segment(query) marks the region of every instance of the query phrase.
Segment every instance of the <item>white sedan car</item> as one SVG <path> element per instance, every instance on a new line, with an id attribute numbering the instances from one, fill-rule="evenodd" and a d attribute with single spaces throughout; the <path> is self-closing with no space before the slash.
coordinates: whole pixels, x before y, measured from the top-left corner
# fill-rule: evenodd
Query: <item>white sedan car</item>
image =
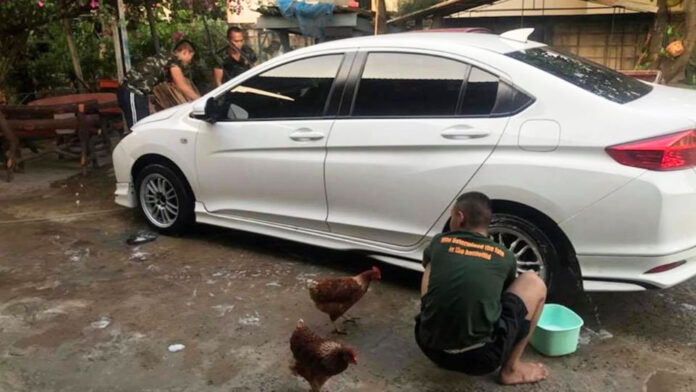
<path id="1" fill-rule="evenodd" d="M 627 291 L 669 287 L 696 275 L 696 92 L 646 83 L 522 37 L 520 31 L 504 35 L 424 32 L 346 39 L 294 51 L 253 68 L 196 101 L 159 112 L 140 121 L 112 154 L 117 182 L 116 204 L 141 209 L 148 223 L 164 233 L 174 233 L 195 222 L 254 232 L 336 249 L 353 250 L 406 268 L 419 269 L 423 250 L 435 234 L 447 229 L 449 210 L 457 196 L 466 191 L 482 191 L 492 199 L 494 217 L 490 230 L 492 237 L 517 255 L 519 270 L 536 270 L 554 290 L 571 280 L 589 290 Z"/>

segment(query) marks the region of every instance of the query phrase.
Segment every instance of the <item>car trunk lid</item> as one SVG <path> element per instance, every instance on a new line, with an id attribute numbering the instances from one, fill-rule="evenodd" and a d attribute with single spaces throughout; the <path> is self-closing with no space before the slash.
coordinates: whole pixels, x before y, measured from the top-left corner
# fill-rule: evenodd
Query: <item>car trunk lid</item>
<path id="1" fill-rule="evenodd" d="M 678 116 L 689 119 L 696 122 L 696 90 L 692 90 L 658 85 L 654 85 L 653 91 L 634 101 L 627 103 L 625 106 L 641 110 L 652 111 L 658 110 L 660 113 Z"/>

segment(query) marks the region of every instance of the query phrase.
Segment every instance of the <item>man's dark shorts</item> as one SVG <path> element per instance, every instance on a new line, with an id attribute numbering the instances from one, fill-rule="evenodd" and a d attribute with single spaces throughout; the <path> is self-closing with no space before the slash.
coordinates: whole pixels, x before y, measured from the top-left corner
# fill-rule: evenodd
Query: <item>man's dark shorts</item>
<path id="1" fill-rule="evenodd" d="M 524 303 L 518 296 L 512 293 L 505 292 L 501 297 L 502 312 L 493 332 L 493 341 L 486 344 L 482 347 L 461 353 L 453 354 L 438 350 L 433 350 L 423 346 L 420 341 L 419 335 L 420 321 L 420 314 L 416 318 L 415 336 L 417 344 L 428 358 L 440 367 L 448 370 L 459 371 L 471 375 L 482 375 L 494 372 L 507 360 L 514 346 L 528 335 L 530 327 L 530 323 L 526 318 L 528 312 Z"/>

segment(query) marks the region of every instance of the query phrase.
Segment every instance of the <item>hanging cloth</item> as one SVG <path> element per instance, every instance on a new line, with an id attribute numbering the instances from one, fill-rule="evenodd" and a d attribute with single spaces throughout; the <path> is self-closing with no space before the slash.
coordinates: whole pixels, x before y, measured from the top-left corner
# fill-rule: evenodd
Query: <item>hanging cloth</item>
<path id="1" fill-rule="evenodd" d="M 288 19 L 297 18 L 300 29 L 303 35 L 315 38 L 323 38 L 325 34 L 325 28 L 328 21 L 333 17 L 334 3 L 323 3 L 309 4 L 302 0 L 277 0 L 277 6 L 284 17 Z"/>

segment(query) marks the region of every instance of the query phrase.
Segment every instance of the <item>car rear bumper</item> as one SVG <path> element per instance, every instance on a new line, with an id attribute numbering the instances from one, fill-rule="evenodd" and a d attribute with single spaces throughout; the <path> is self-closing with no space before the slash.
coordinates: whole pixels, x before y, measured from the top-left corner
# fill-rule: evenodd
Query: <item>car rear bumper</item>
<path id="1" fill-rule="evenodd" d="M 574 246 L 586 286 L 590 290 L 627 290 L 627 285 L 636 290 L 643 288 L 666 288 L 686 280 L 696 275 L 696 173 L 691 169 L 671 172 L 647 171 L 624 186 L 559 224 Z M 648 270 L 662 265 L 684 261 L 683 265 L 665 272 L 646 274 Z"/>
<path id="2" fill-rule="evenodd" d="M 696 247 L 672 254 L 660 256 L 578 256 L 583 276 L 584 286 L 587 291 L 634 291 L 648 289 L 658 289 L 667 288 L 679 284 L 696 276 Z M 664 272 L 650 273 L 645 273 L 656 267 L 681 261 L 685 263 Z"/>

